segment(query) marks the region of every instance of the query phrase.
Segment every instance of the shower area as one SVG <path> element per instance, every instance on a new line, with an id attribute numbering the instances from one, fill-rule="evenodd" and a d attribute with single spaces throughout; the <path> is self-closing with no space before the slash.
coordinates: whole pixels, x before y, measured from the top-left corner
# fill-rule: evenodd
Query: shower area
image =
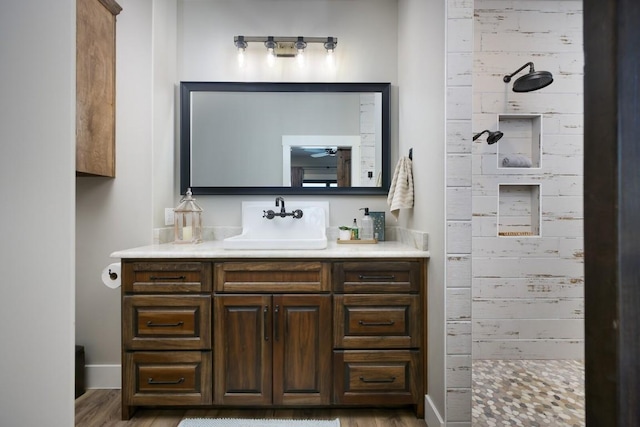
<path id="1" fill-rule="evenodd" d="M 472 185 L 472 425 L 584 426 L 584 334 L 583 173 L 583 81 L 582 0 L 474 0 L 474 7 Z"/>

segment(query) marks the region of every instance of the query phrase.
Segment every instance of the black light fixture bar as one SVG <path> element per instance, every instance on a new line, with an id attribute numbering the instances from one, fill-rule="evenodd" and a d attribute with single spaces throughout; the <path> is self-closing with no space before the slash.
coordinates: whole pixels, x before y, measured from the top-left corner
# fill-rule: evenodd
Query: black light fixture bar
<path id="1" fill-rule="evenodd" d="M 333 51 L 338 43 L 337 37 L 327 36 L 329 37 L 314 37 L 292 36 L 247 36 L 239 35 L 234 37 L 234 44 L 237 48 L 245 49 L 249 43 L 259 43 L 264 45 L 268 48 L 273 48 L 277 57 L 293 57 L 298 50 L 304 50 L 308 44 L 320 44 L 328 51 Z"/>
<path id="2" fill-rule="evenodd" d="M 298 41 L 300 36 L 287 37 L 281 36 L 234 36 L 234 43 L 238 41 L 241 37 L 246 43 L 256 42 L 263 43 L 267 41 L 269 37 L 273 37 L 273 41 L 277 42 L 288 43 L 294 43 Z M 330 38 L 333 43 L 337 44 L 338 40 L 336 37 L 307 37 L 303 37 L 304 42 L 309 43 L 319 43 L 324 45 L 328 40 Z"/>

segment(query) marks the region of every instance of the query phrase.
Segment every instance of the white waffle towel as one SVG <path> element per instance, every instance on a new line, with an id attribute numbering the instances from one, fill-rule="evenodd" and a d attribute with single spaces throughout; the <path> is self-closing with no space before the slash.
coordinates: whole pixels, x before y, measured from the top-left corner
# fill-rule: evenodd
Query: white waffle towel
<path id="1" fill-rule="evenodd" d="M 413 207 L 414 203 L 414 193 L 412 171 L 412 160 L 408 157 L 402 157 L 399 160 L 394 172 L 387 200 L 391 213 L 397 221 L 400 209 L 408 209 Z"/>

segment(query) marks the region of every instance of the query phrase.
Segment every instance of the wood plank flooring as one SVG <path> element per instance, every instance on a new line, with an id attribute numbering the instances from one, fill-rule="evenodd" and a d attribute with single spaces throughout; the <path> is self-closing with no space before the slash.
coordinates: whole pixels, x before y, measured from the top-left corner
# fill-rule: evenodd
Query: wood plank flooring
<path id="1" fill-rule="evenodd" d="M 76 427 L 176 427 L 183 418 L 194 417 L 234 417 L 267 419 L 280 418 L 287 418 L 340 419 L 341 427 L 426 427 L 424 420 L 416 418 L 415 414 L 409 409 L 266 409 L 176 409 L 166 410 L 146 409 L 138 410 L 130 421 L 122 421 L 120 408 L 121 394 L 120 390 L 91 389 L 78 398 L 75 403 L 75 423 Z"/>

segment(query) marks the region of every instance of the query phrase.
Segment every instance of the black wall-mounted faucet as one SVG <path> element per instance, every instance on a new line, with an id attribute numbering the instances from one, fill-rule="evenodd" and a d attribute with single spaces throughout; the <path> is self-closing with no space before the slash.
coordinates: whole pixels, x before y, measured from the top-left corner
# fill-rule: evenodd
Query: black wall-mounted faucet
<path id="1" fill-rule="evenodd" d="M 281 206 L 280 214 L 281 216 L 282 217 L 286 215 L 285 204 L 284 198 L 280 196 L 275 199 L 275 203 L 276 207 Z"/>
<path id="2" fill-rule="evenodd" d="M 272 210 L 263 211 L 263 218 L 272 219 L 276 216 L 283 218 L 287 216 L 293 216 L 293 218 L 298 219 L 302 218 L 303 214 L 303 210 L 297 209 L 291 212 L 287 213 L 285 207 L 285 202 L 283 197 L 279 196 L 275 199 L 275 207 L 280 207 L 280 211 L 281 212 L 277 213 Z"/>

